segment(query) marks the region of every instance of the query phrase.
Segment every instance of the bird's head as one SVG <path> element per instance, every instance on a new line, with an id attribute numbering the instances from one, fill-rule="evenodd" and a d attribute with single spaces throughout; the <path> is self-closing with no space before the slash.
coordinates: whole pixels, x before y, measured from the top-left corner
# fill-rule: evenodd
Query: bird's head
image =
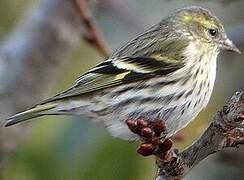
<path id="1" fill-rule="evenodd" d="M 216 47 L 218 51 L 219 50 L 228 50 L 233 51 L 238 53 L 242 53 L 240 51 L 227 36 L 224 30 L 224 28 L 221 22 L 218 18 L 214 16 L 207 10 L 200 7 L 188 7 L 190 8 L 185 8 L 178 11 L 173 15 L 175 23 L 175 24 L 180 27 L 175 27 L 177 32 L 177 28 L 183 32 L 190 40 L 198 40 L 206 45 L 210 47 Z"/>

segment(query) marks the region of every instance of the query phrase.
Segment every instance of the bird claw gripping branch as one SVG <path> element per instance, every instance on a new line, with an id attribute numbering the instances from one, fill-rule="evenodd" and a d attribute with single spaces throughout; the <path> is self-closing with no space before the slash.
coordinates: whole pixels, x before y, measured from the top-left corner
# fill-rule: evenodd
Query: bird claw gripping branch
<path id="1" fill-rule="evenodd" d="M 129 129 L 134 133 L 140 136 L 142 140 L 142 142 L 139 147 L 137 151 L 140 154 L 144 156 L 155 155 L 160 156 L 164 156 L 164 155 L 167 151 L 171 149 L 172 145 L 172 141 L 168 139 L 162 138 L 162 134 L 166 132 L 166 127 L 164 121 L 160 119 L 156 119 L 152 121 L 147 120 L 142 118 L 141 118 L 134 120 L 135 119 L 130 119 L 126 120 L 126 123 Z"/>

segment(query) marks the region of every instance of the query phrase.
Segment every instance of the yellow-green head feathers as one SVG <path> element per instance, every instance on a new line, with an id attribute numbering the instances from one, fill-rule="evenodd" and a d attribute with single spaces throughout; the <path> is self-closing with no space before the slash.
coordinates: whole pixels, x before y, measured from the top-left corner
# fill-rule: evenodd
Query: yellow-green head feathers
<path id="1" fill-rule="evenodd" d="M 176 12 L 172 17 L 174 18 L 177 25 L 179 29 L 180 29 L 190 36 L 192 38 L 200 40 L 203 42 L 210 43 L 210 45 L 214 45 L 214 39 L 216 39 L 216 37 L 221 38 L 226 38 L 226 34 L 225 34 L 223 26 L 221 22 L 217 17 L 213 15 L 207 10 L 200 7 L 197 7 L 193 6 L 195 7 L 190 7 L 182 9 Z"/>
<path id="2" fill-rule="evenodd" d="M 224 29 L 223 28 L 221 21 L 215 16 L 210 13 L 211 12 L 205 9 L 200 7 L 195 7 L 195 6 L 193 7 L 185 8 L 180 10 L 176 12 L 176 16 L 182 21 L 186 23 L 198 23 L 205 27 L 220 28 Z"/>
<path id="3" fill-rule="evenodd" d="M 220 50 L 222 49 L 234 51 L 240 53 L 240 52 L 232 42 L 228 39 L 221 21 L 209 11 L 203 8 L 194 6 L 192 7 L 184 8 L 177 11 L 171 16 L 168 19 L 169 22 L 174 22 L 173 25 L 175 32 L 184 34 L 182 38 L 187 37 L 191 40 L 196 40 L 203 44 L 205 46 L 211 47 Z"/>

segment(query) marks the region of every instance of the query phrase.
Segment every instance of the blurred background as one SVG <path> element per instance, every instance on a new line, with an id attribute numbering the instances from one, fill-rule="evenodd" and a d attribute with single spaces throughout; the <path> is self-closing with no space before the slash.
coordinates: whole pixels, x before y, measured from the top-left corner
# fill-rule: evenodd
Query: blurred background
<path id="1" fill-rule="evenodd" d="M 102 55 L 92 47 L 82 40 L 81 36 L 82 28 L 78 14 L 72 4 L 66 0 L 0 0 L 0 106 L 1 120 L 17 111 L 21 111 L 39 101 L 55 94 L 69 87 L 80 74 L 104 59 Z M 9 128 L 0 128 L 0 179 L 5 180 L 69 180 L 149 180 L 154 179 L 156 168 L 153 157 L 141 157 L 136 153 L 137 143 L 125 141 L 111 137 L 101 125 L 92 123 L 85 119 L 77 117 L 54 116 L 39 118 L 35 121 Z M 180 0 L 89 0 L 89 7 L 97 25 L 109 47 L 113 50 L 131 38 L 151 25 L 156 23 L 176 9 L 192 5 L 198 5 L 208 9 L 222 20 L 230 37 L 243 52 L 244 46 L 244 0 L 238 0 L 205 0 Z M 209 105 L 190 126 L 183 130 L 179 138 L 175 141 L 175 146 L 182 149 L 197 139 L 207 126 L 215 112 L 226 103 L 232 94 L 237 90 L 243 90 L 244 78 L 244 56 L 226 52 L 219 55 L 218 62 L 218 69 L 215 89 Z M 238 180 L 244 179 L 244 148 L 240 147 L 239 149 L 228 150 L 208 157 L 190 172 L 185 178 L 191 180 Z"/>

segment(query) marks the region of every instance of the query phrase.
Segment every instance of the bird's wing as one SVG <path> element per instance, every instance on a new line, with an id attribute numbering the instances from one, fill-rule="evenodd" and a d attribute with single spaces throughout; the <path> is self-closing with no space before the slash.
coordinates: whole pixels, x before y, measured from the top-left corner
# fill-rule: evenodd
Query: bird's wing
<path id="1" fill-rule="evenodd" d="M 164 59 L 160 58 L 160 60 L 154 57 L 119 57 L 121 58 L 107 60 L 99 64 L 89 71 L 79 77 L 74 86 L 67 90 L 45 101 L 44 103 L 62 99 L 64 98 L 76 96 L 85 94 L 111 87 L 123 84 L 154 77 L 159 76 L 163 76 L 173 72 L 183 67 L 183 64 L 175 60 Z"/>

